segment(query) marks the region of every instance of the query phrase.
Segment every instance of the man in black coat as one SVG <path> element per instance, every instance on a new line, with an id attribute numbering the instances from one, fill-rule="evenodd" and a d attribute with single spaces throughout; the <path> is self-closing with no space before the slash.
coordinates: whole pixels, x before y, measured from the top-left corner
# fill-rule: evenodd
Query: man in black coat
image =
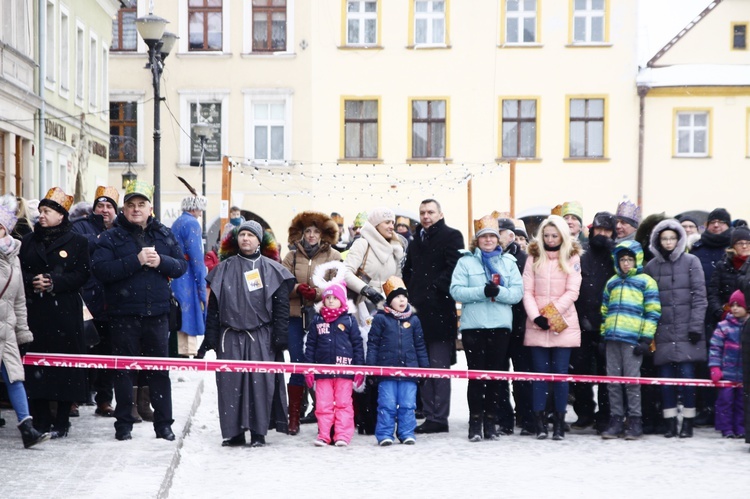
<path id="1" fill-rule="evenodd" d="M 171 292 L 168 279 L 178 278 L 187 271 L 187 263 L 179 245 L 170 230 L 150 215 L 153 187 L 136 180 L 129 185 L 124 198 L 123 211 L 117 217 L 113 228 L 101 234 L 92 261 L 93 273 L 104 285 L 114 355 L 131 356 L 168 357 L 169 317 Z M 174 440 L 175 436 L 171 428 L 172 418 L 171 384 L 168 371 L 144 371 L 154 409 L 154 428 L 157 439 Z M 117 370 L 115 377 L 115 395 L 117 402 L 115 410 L 115 437 L 119 440 L 130 440 L 134 418 L 131 411 L 133 394 L 132 386 L 137 386 L 137 371 Z"/>
<path id="2" fill-rule="evenodd" d="M 572 374 L 606 374 L 606 362 L 604 356 L 599 353 L 600 329 L 602 320 L 601 309 L 604 288 L 607 282 L 615 273 L 612 252 L 617 221 L 614 215 L 608 212 L 600 212 L 595 215 L 591 228 L 591 236 L 588 243 L 588 250 L 581 258 L 581 269 L 582 279 L 579 296 L 575 304 L 581 329 L 581 346 L 573 350 L 571 358 Z M 596 422 L 597 430 L 604 430 L 609 420 L 608 387 L 604 384 L 599 385 L 598 394 L 599 411 L 595 419 L 596 402 L 594 402 L 593 385 L 589 383 L 573 383 L 572 388 L 575 399 L 573 406 L 578 418 L 576 422 L 572 424 L 572 428 L 581 429 L 587 428 Z"/>
<path id="3" fill-rule="evenodd" d="M 119 200 L 119 192 L 113 187 L 98 186 L 96 190 L 92 213 L 86 217 L 73 222 L 72 231 L 87 237 L 89 244 L 89 252 L 92 257 L 97 246 L 99 234 L 112 227 L 117 214 L 117 204 Z M 99 355 L 112 355 L 109 323 L 104 312 L 104 291 L 102 283 L 92 274 L 87 282 L 81 289 L 82 298 L 93 317 L 100 340 L 99 344 L 91 348 L 90 352 Z M 113 396 L 114 371 L 107 369 L 91 369 L 89 375 L 92 389 L 96 392 L 95 399 L 97 407 L 94 414 L 104 417 L 114 417 L 114 410 L 112 406 Z"/>
<path id="4" fill-rule="evenodd" d="M 456 357 L 457 322 L 456 305 L 449 292 L 453 271 L 459 258 L 459 250 L 464 248 L 463 237 L 460 232 L 447 226 L 439 203 L 433 199 L 425 199 L 419 206 L 420 223 L 415 228 L 413 241 L 409 244 L 403 270 L 403 277 L 409 291 L 410 301 L 417 311 L 423 327 L 431 368 L 450 368 Z M 421 389 L 423 409 L 426 421 L 416 429 L 416 433 L 435 433 L 448 431 L 451 387 L 449 379 L 427 379 Z"/>

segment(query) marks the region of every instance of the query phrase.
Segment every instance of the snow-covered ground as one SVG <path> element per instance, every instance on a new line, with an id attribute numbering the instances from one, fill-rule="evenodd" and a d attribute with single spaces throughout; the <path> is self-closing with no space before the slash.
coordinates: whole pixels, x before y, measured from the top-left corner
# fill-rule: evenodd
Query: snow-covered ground
<path id="1" fill-rule="evenodd" d="M 356 435 L 348 448 L 315 447 L 316 426 L 303 424 L 301 433 L 293 437 L 270 432 L 265 449 L 222 448 L 217 415 L 215 381 L 206 379 L 202 400 L 180 453 L 180 461 L 169 492 L 170 497 L 220 497 L 239 494 L 257 497 L 300 497 L 305 499 L 339 497 L 385 497 L 398 495 L 412 498 L 431 497 L 490 497 L 535 498 L 547 496 L 558 498 L 598 497 L 615 498 L 635 497 L 750 498 L 750 454 L 744 441 L 723 439 L 711 429 L 698 429 L 693 439 L 666 439 L 660 435 L 648 436 L 639 441 L 604 441 L 591 430 L 569 433 L 563 442 L 512 435 L 496 441 L 468 442 L 468 410 L 466 400 L 466 380 L 454 381 L 449 434 L 419 435 L 415 446 L 394 445 L 383 449 L 377 446 L 374 437 Z M 575 420 L 575 415 L 569 409 L 568 420 Z M 460 352 L 458 361 L 465 366 L 464 357 Z"/>

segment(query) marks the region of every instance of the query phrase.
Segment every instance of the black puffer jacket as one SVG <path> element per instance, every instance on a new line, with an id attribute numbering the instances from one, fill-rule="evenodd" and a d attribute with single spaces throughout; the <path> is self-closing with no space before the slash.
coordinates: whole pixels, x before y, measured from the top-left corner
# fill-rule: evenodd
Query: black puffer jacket
<path id="1" fill-rule="evenodd" d="M 90 255 L 91 257 L 98 246 L 98 236 L 106 230 L 102 215 L 92 214 L 87 217 L 79 219 L 72 223 L 72 232 L 83 235 L 87 238 Z M 105 305 L 104 294 L 104 289 L 102 283 L 92 274 L 87 282 L 81 289 L 83 298 L 89 310 L 94 317 L 98 319 L 102 319 Z"/>
<path id="2" fill-rule="evenodd" d="M 740 271 L 735 268 L 733 262 L 735 255 L 734 251 L 729 249 L 724 259 L 718 261 L 714 269 L 707 289 L 708 305 L 707 319 L 715 326 L 722 318 L 724 307 L 733 292 L 739 289 L 739 281 Z"/>
<path id="3" fill-rule="evenodd" d="M 169 278 L 178 278 L 187 271 L 187 263 L 179 245 L 169 229 L 151 216 L 145 229 L 138 225 L 131 224 L 121 212 L 115 222 L 113 228 L 100 235 L 99 242 L 92 259 L 93 274 L 105 285 L 106 312 L 110 315 L 120 316 L 125 315 L 156 316 L 168 313 L 170 295 Z M 160 266 L 153 268 L 141 265 L 137 256 L 141 249 L 149 246 L 154 246 L 161 259 Z"/>
<path id="4" fill-rule="evenodd" d="M 610 238 L 599 239 L 600 236 L 595 236 L 589 239 L 589 249 L 581 258 L 581 268 L 582 280 L 578 299 L 575 303 L 581 329 L 585 331 L 596 332 L 598 337 L 602 320 L 601 309 L 604 288 L 607 282 L 614 274 L 614 267 L 612 257 L 612 250 L 614 246 L 614 240 Z"/>

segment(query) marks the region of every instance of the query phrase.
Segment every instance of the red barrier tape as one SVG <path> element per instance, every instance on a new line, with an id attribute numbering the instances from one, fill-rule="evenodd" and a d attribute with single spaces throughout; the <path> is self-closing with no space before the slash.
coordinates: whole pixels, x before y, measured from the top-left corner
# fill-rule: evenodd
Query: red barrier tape
<path id="1" fill-rule="evenodd" d="M 138 370 L 196 371 L 273 373 L 296 374 L 336 374 L 392 377 L 490 380 L 553 381 L 595 383 L 620 383 L 624 384 L 729 387 L 741 386 L 741 383 L 722 381 L 715 383 L 710 380 L 696 379 L 646 378 L 587 375 L 570 375 L 538 373 L 452 369 L 351 366 L 320 364 L 244 361 L 236 361 L 150 357 L 136 357 L 89 355 L 27 353 L 23 359 L 24 365 L 75 368 Z"/>

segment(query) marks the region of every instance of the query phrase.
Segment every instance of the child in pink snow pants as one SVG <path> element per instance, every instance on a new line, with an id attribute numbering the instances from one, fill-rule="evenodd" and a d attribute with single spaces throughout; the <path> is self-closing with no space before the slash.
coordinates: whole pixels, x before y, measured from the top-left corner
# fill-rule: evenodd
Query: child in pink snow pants
<path id="1" fill-rule="evenodd" d="M 305 358 L 307 363 L 350 365 L 362 365 L 364 361 L 363 342 L 357 322 L 351 313 L 346 300 L 346 289 L 339 283 L 335 283 L 324 289 L 322 305 L 310 325 L 305 347 Z M 363 375 L 315 374 L 305 374 L 306 384 L 311 388 L 315 383 L 316 405 L 315 413 L 318 423 L 318 435 L 314 445 L 322 447 L 331 443 L 331 429 L 334 428 L 333 439 L 336 446 L 345 446 L 349 444 L 354 432 L 354 414 L 352 402 L 353 378 L 355 386 L 360 386 L 364 380 Z"/>

